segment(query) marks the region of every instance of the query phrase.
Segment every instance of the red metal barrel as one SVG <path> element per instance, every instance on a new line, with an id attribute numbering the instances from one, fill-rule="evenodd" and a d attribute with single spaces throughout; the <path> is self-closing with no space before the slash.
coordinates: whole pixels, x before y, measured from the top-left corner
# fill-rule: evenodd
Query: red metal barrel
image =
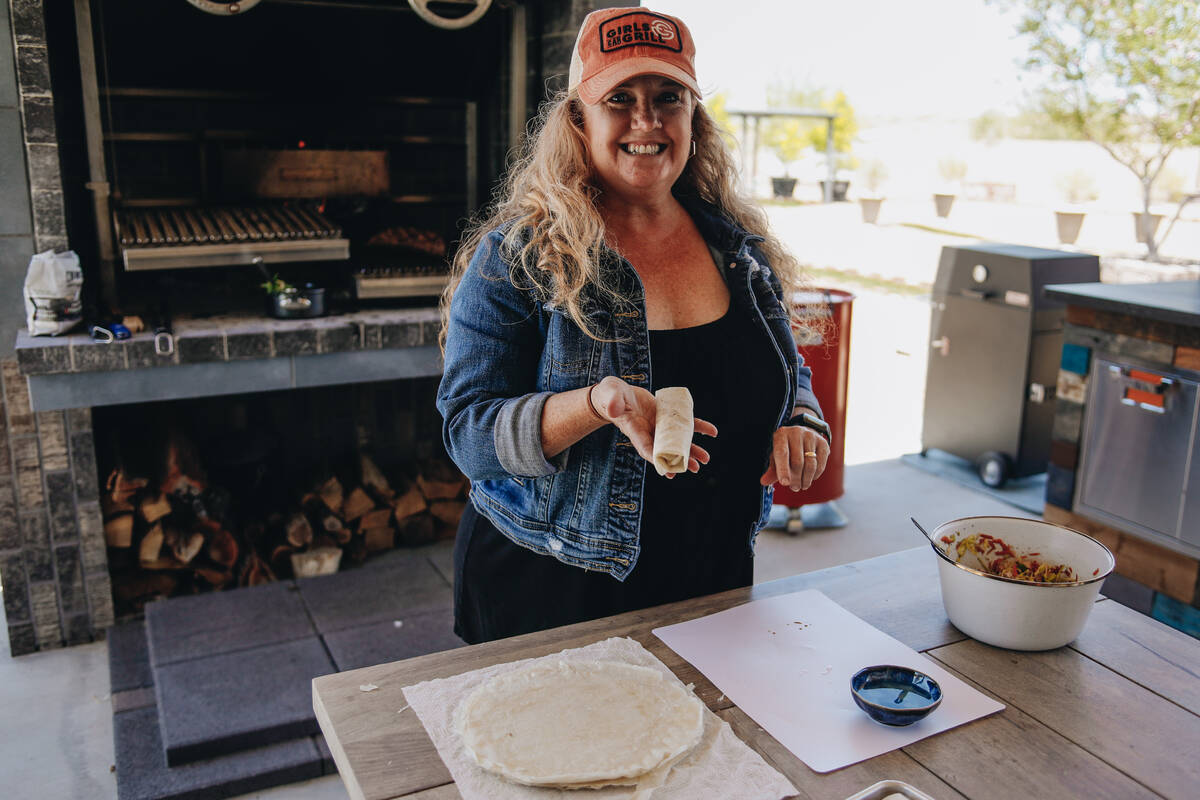
<path id="1" fill-rule="evenodd" d="M 812 369 L 812 386 L 832 435 L 831 452 L 824 472 L 806 492 L 794 492 L 776 483 L 773 503 L 793 508 L 827 502 L 841 497 L 844 492 L 844 450 L 851 320 L 854 295 L 845 291 L 833 289 L 819 289 L 795 294 L 794 303 L 803 316 L 816 318 L 817 323 L 812 330 L 795 329 L 797 348 L 806 365 Z"/>

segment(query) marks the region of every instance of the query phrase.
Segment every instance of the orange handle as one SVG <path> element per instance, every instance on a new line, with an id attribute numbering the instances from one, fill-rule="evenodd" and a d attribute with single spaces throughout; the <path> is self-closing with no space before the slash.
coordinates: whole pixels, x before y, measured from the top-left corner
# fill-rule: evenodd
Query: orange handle
<path id="1" fill-rule="evenodd" d="M 1155 386 L 1160 386 L 1163 380 L 1162 376 L 1136 369 L 1129 370 L 1129 378 Z"/>
<path id="2" fill-rule="evenodd" d="M 1127 399 L 1142 404 L 1153 406 L 1159 408 L 1164 408 L 1164 400 L 1162 395 L 1155 393 L 1132 388 L 1126 388 L 1124 396 Z"/>

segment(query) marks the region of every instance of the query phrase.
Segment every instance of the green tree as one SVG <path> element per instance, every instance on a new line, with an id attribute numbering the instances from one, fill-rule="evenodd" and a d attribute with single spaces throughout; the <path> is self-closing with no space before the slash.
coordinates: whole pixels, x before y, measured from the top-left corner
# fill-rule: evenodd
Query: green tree
<path id="1" fill-rule="evenodd" d="M 1181 146 L 1200 143 L 1200 20 L 1195 3 L 1171 0 L 989 0 L 1004 7 L 1024 9 L 1018 30 L 1030 44 L 1026 66 L 1045 79 L 1039 105 L 1051 120 L 1096 143 L 1135 174 L 1141 184 L 1143 212 L 1149 213 L 1154 186 L 1171 154 Z M 1183 201 L 1162 237 L 1146 236 L 1147 256 L 1153 260 L 1187 202 Z"/>
<path id="2" fill-rule="evenodd" d="M 812 124 L 810 120 L 799 117 L 775 117 L 767 120 L 762 129 L 762 142 L 773 151 L 785 167 L 785 176 L 789 175 L 790 165 L 801 159 L 811 145 L 810 132 Z M 789 84 L 774 83 L 767 87 L 767 106 L 773 109 L 815 109 L 820 99 L 820 91 L 801 89 Z"/>
<path id="3" fill-rule="evenodd" d="M 854 139 L 858 132 L 858 126 L 854 109 L 843 91 L 837 91 L 832 98 L 827 99 L 822 96 L 819 100 L 819 108 L 836 114 L 833 124 L 833 150 L 843 156 L 837 160 L 838 166 L 852 168 L 856 161 L 847 157 L 852 149 Z M 817 124 L 810 124 L 809 139 L 813 148 L 822 154 L 826 150 L 828 134 L 828 126 L 823 123 Z"/>
<path id="4" fill-rule="evenodd" d="M 829 99 L 821 89 L 802 89 L 786 84 L 771 84 L 767 91 L 768 108 L 816 110 L 833 112 L 836 116 L 833 126 L 833 148 L 838 157 L 835 164 L 838 168 L 854 168 L 858 162 L 849 156 L 858 128 L 855 113 L 844 92 L 838 91 Z M 828 124 L 822 119 L 798 117 L 793 118 L 781 117 L 770 119 L 764 126 L 762 142 L 775 151 L 785 166 L 801 158 L 810 147 L 824 154 L 828 135 Z"/>

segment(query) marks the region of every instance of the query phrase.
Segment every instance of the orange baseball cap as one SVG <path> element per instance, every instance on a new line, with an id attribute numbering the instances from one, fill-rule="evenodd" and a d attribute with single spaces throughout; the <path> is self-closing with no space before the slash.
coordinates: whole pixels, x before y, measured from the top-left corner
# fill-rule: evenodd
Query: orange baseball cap
<path id="1" fill-rule="evenodd" d="M 678 18 L 637 7 L 631 8 L 610 8 L 593 11 L 583 21 L 573 52 L 569 75 L 568 90 L 577 90 L 580 98 L 589 106 L 598 103 L 609 89 L 636 75 L 647 74 L 661 75 L 677 81 L 694 93 L 698 99 L 702 95 L 696 79 L 694 65 L 695 43 L 686 25 Z"/>

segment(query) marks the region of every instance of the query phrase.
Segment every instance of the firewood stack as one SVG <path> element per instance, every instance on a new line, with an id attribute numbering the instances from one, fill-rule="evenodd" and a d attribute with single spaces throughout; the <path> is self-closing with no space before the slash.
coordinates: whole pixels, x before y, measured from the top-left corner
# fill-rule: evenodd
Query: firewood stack
<path id="1" fill-rule="evenodd" d="M 284 537 L 270 552 L 269 565 L 278 577 L 308 577 L 336 572 L 343 554 L 355 563 L 360 563 L 373 553 L 399 546 L 416 546 L 429 543 L 439 538 L 452 538 L 465 507 L 468 482 L 457 470 L 444 462 L 430 460 L 422 465 L 414 482 L 403 478 L 395 488 L 369 457 L 361 457 L 361 484 L 348 492 L 336 476 L 329 478 L 301 498 L 299 510 L 292 513 L 283 521 Z"/>
<path id="2" fill-rule="evenodd" d="M 208 486 L 207 478 L 197 462 L 192 448 L 185 442 L 176 439 L 168 444 L 165 477 L 155 483 L 143 476 L 131 476 L 119 467 L 109 473 L 101 499 L 104 516 L 104 529 L 114 576 L 114 594 L 117 600 L 137 607 L 148 598 L 174 594 L 185 577 L 195 590 L 220 589 L 235 583 L 235 570 L 242 548 L 229 526 L 230 493 L 222 489 Z"/>
<path id="3" fill-rule="evenodd" d="M 389 481 L 367 454 L 360 457 L 360 468 L 349 491 L 337 475 L 330 475 L 294 500 L 294 508 L 272 511 L 263 519 L 247 519 L 240 526 L 232 518 L 230 493 L 210 485 L 203 471 L 189 456 L 190 448 L 173 442 L 169 447 L 166 478 L 160 482 L 116 468 L 109 475 L 103 496 L 104 525 L 119 612 L 139 611 L 145 602 L 158 597 L 267 583 L 281 579 L 332 574 L 345 564 L 359 564 L 374 553 L 400 546 L 415 546 L 453 537 L 465 506 L 469 482 L 447 461 L 431 460 L 420 464 L 413 480 L 401 476 Z"/>

